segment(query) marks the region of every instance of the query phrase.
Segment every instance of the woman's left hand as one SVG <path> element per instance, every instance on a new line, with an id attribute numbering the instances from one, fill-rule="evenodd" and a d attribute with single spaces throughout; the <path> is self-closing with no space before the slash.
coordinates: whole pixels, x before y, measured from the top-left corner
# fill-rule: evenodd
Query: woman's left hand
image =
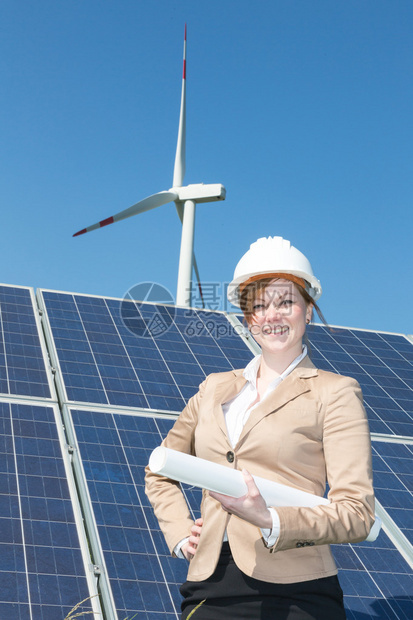
<path id="1" fill-rule="evenodd" d="M 220 502 L 223 509 L 228 513 L 233 514 L 246 521 L 261 528 L 271 529 L 273 525 L 271 514 L 251 475 L 247 470 L 243 469 L 242 473 L 248 489 L 246 495 L 236 498 L 210 491 L 210 496 Z"/>

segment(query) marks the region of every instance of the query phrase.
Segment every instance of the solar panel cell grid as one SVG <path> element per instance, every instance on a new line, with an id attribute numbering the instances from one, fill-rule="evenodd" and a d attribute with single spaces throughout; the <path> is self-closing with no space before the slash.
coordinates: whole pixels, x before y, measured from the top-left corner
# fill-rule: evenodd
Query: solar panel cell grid
<path id="1" fill-rule="evenodd" d="M 152 510 L 149 506 L 143 488 L 144 468 L 151 452 L 162 440 L 156 421 L 152 418 L 124 415 L 115 415 L 74 410 L 72 414 L 92 502 L 119 617 L 138 612 L 140 617 L 154 619 L 158 614 L 176 619 L 175 608 L 179 608 L 180 597 L 178 587 L 185 577 L 185 563 L 173 561 L 170 557 Z M 160 425 L 166 430 L 172 426 L 173 420 L 159 419 Z M 196 497 L 199 505 L 199 491 L 187 491 L 191 501 Z"/>
<path id="2" fill-rule="evenodd" d="M 223 314 L 156 305 L 82 296 L 45 292 L 44 295 L 66 386 L 68 400 L 111 404 L 133 407 L 180 411 L 207 374 L 245 366 L 252 357 L 251 352 Z M 413 367 L 409 359 L 413 347 L 404 337 L 342 328 L 327 329 L 317 325 L 309 329 L 313 360 L 320 368 L 353 376 L 359 381 L 363 389 L 372 431 L 399 434 L 412 434 L 413 402 Z M 67 328 L 63 339 L 62 332 L 52 321 L 61 321 L 66 315 L 70 316 L 71 330 L 76 322 L 73 334 Z M 149 327 L 157 315 L 164 329 L 153 336 Z M 129 330 L 124 320 L 128 313 L 133 319 Z"/>
<path id="3" fill-rule="evenodd" d="M 376 497 L 392 518 L 411 544 L 413 544 L 413 446 L 400 444 L 375 441 L 373 445 L 373 464 L 375 475 L 374 481 Z"/>
<path id="4" fill-rule="evenodd" d="M 72 415 L 94 511 L 96 518 L 119 616 L 137 613 L 151 620 L 161 615 L 173 614 L 180 606 L 179 584 L 186 578 L 186 563 L 171 558 L 144 492 L 143 469 L 153 448 L 157 446 L 173 424 L 173 420 L 165 418 L 73 410 Z M 344 591 L 348 619 L 361 620 L 360 612 L 367 617 L 410 619 L 413 615 L 413 571 L 382 530 L 376 544 L 361 543 L 357 545 L 334 546 L 333 551 L 340 570 L 340 578 Z M 388 496 L 387 505 L 392 506 L 394 502 L 393 490 L 409 493 L 408 488 L 412 483 L 411 451 L 404 446 L 375 442 L 374 464 L 379 493 L 391 483 L 392 494 Z M 184 486 L 185 492 L 195 517 L 199 514 L 200 490 Z M 394 509 L 393 517 L 406 532 L 406 526 Z M 406 512 L 406 495 L 401 501 Z"/>
<path id="5" fill-rule="evenodd" d="M 66 389 L 68 401 L 79 401 L 172 411 L 180 411 L 207 374 L 246 365 L 252 356 L 248 348 L 240 338 L 234 337 L 232 328 L 225 316 L 219 313 L 205 313 L 172 307 L 74 295 L 64 295 L 51 292 L 42 292 Z"/>
<path id="6" fill-rule="evenodd" d="M 63 619 L 73 606 L 89 595 L 78 537 L 57 430 L 53 407 L 15 403 L 0 402 L 0 421 L 3 432 L 0 450 L 0 618 L 10 617 L 22 620 L 50 620 Z M 90 605 L 83 605 L 82 611 L 90 610 Z"/>
<path id="7" fill-rule="evenodd" d="M 223 314 L 156 305 L 43 291 L 43 297 L 57 354 L 54 359 L 67 394 L 62 393 L 62 400 L 180 412 L 207 373 L 244 367 L 253 355 Z M 3 588 L 21 598 L 11 608 L 8 597 L 0 596 L 0 617 L 28 618 L 29 606 L 37 610 L 30 620 L 56 620 L 68 609 L 67 592 L 78 600 L 88 595 L 84 575 L 78 574 L 80 551 L 59 446 L 47 408 L 38 406 L 34 418 L 12 407 L 12 417 L 0 416 L 1 443 L 0 495 L 0 568 Z M 173 423 L 170 419 L 80 411 L 73 413 L 85 471 L 115 597 L 122 618 L 139 610 L 141 619 L 175 618 L 180 598 L 178 587 L 185 577 L 186 564 L 171 559 L 143 491 L 143 467 L 150 453 Z M 372 432 L 413 436 L 413 345 L 403 336 L 339 328 L 313 327 L 309 332 L 314 361 L 320 368 L 356 377 L 363 389 Z M 412 571 L 383 533 L 374 546 L 336 547 L 349 617 L 412 618 Z M 30 289 L 0 287 L 0 390 L 8 394 L 50 399 L 50 392 Z M 377 497 L 411 543 L 413 528 L 411 446 L 374 442 L 374 462 Z M 200 492 L 186 487 L 185 491 L 196 515 Z M 46 592 L 57 592 L 59 598 L 51 602 Z M 55 616 L 58 604 L 61 615 Z"/>
<path id="8" fill-rule="evenodd" d="M 408 358 L 413 353 L 413 346 L 402 336 L 383 334 L 338 328 L 333 328 L 331 332 L 323 326 L 313 326 L 309 331 L 313 360 L 320 368 L 337 372 L 351 376 L 357 379 L 362 387 L 372 432 L 380 432 L 407 435 L 413 435 L 413 389 L 405 380 L 413 368 Z M 404 352 L 399 354 L 399 347 Z"/>
<path id="9" fill-rule="evenodd" d="M 6 395 L 28 396 L 42 398 L 50 398 L 51 395 L 42 348 L 30 289 L 0 286 L 0 392 Z"/>

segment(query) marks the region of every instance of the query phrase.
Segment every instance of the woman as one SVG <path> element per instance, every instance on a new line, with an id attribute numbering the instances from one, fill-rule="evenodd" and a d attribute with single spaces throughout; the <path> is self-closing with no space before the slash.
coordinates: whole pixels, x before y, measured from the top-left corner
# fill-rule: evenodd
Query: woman
<path id="1" fill-rule="evenodd" d="M 200 518 L 193 522 L 178 484 L 147 469 L 147 493 L 172 554 L 189 560 L 188 581 L 181 587 L 183 619 L 202 601 L 206 601 L 195 611 L 194 620 L 254 619 L 313 620 L 343 620 L 345 615 L 336 567 L 329 547 L 331 543 L 357 542 L 366 538 L 374 521 L 374 499 L 372 485 L 370 437 L 360 389 L 355 380 L 317 369 L 310 360 L 304 343 L 306 328 L 321 292 L 321 287 L 304 255 L 279 236 L 258 239 L 238 263 L 228 295 L 231 302 L 241 307 L 251 333 L 261 348 L 261 353 L 242 370 L 210 375 L 201 385 L 198 393 L 191 399 L 162 445 L 243 471 L 248 490 L 246 496 L 236 499 L 204 490 Z M 250 473 L 322 496 L 328 480 L 330 504 L 313 507 L 267 507 Z"/>

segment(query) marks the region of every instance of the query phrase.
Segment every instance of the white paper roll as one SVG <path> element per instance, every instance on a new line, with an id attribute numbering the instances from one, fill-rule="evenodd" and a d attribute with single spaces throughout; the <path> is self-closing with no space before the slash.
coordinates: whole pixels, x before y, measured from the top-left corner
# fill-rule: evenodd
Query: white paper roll
<path id="1" fill-rule="evenodd" d="M 150 457 L 149 463 L 149 467 L 153 473 L 160 474 L 177 481 L 234 497 L 240 497 L 246 494 L 247 490 L 246 484 L 240 471 L 236 470 L 196 457 L 160 446 L 153 451 Z"/>
<path id="2" fill-rule="evenodd" d="M 149 467 L 152 472 L 189 485 L 234 497 L 240 497 L 246 494 L 247 486 L 240 471 L 200 458 L 160 446 L 153 451 L 149 460 Z M 292 506 L 311 507 L 331 504 L 328 499 L 275 482 L 257 476 L 253 476 L 255 482 L 268 507 Z M 380 518 L 376 517 L 376 521 L 366 541 L 375 540 L 380 530 L 381 524 Z"/>
<path id="3" fill-rule="evenodd" d="M 149 466 L 152 472 L 187 484 L 234 497 L 240 497 L 246 494 L 247 488 L 241 471 L 237 470 L 160 446 L 152 452 L 149 462 Z M 328 499 L 259 477 L 253 476 L 256 484 L 268 506 L 302 506 L 311 507 L 322 504 L 326 505 L 330 503 Z"/>

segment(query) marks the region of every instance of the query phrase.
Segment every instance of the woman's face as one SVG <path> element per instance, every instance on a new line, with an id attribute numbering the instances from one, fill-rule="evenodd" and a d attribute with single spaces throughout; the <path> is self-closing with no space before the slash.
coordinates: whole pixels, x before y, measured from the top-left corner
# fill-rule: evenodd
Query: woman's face
<path id="1" fill-rule="evenodd" d="M 265 289 L 257 292 L 252 303 L 252 313 L 249 319 L 249 329 L 264 353 L 277 355 L 282 354 L 291 355 L 292 360 L 302 353 L 302 339 L 305 332 L 307 321 L 311 320 L 312 305 L 307 305 L 295 284 L 287 280 L 277 279 L 270 282 Z"/>

